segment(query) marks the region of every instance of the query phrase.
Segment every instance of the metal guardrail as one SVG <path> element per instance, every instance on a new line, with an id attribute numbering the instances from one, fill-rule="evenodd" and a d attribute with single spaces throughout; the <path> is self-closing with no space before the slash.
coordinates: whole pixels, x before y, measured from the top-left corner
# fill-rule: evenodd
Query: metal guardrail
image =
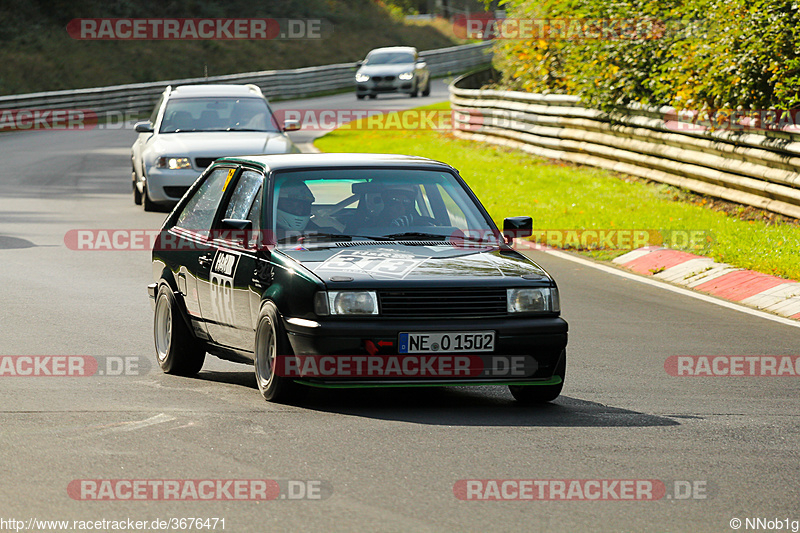
<path id="1" fill-rule="evenodd" d="M 581 107 L 578 97 L 566 95 L 548 95 L 511 91 L 483 90 L 479 88 L 491 77 L 488 70 L 459 77 L 449 86 L 455 135 L 463 138 L 509 146 L 547 158 L 594 166 L 669 184 L 712 196 L 794 217 L 800 219 L 800 134 L 782 131 L 750 132 L 712 131 L 664 119 L 676 112 L 671 108 L 648 109 L 631 107 L 612 119 L 598 110 Z"/>
<path id="2" fill-rule="evenodd" d="M 20 95 L 0 96 L 0 109 L 75 109 L 90 110 L 99 115 L 111 112 L 133 115 L 150 112 L 156 101 L 167 85 L 180 85 L 208 83 L 256 84 L 268 98 L 274 100 L 308 96 L 317 93 L 337 90 L 355 86 L 354 78 L 356 63 L 339 64 L 284 70 L 275 70 L 216 76 L 82 89 L 45 92 Z M 427 62 L 432 75 L 437 76 L 460 73 L 490 63 L 490 42 L 458 46 L 420 52 L 420 56 Z"/>

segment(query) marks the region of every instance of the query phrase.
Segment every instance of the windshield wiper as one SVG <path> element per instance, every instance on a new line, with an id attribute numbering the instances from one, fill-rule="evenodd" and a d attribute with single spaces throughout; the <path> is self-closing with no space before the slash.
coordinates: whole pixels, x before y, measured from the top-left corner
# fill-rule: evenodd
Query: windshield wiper
<path id="1" fill-rule="evenodd" d="M 306 234 L 288 236 L 278 240 L 278 243 L 285 243 L 289 242 L 294 243 L 306 243 L 329 242 L 353 242 L 354 239 L 359 239 L 361 238 L 373 240 L 382 240 L 385 238 L 365 235 L 348 235 L 342 234 L 320 233 L 315 232 Z M 317 239 L 328 239 L 326 240 L 319 240 Z"/>
<path id="2" fill-rule="evenodd" d="M 443 240 L 449 239 L 445 235 L 429 233 L 421 232 L 404 232 L 382 236 L 381 238 L 385 239 L 394 240 L 408 238 L 426 238 L 428 239 L 433 238 Z"/>
<path id="3" fill-rule="evenodd" d="M 434 239 L 446 241 L 457 240 L 467 241 L 480 244 L 487 246 L 492 246 L 497 245 L 497 243 L 487 242 L 486 240 L 474 237 L 463 235 L 447 235 L 419 232 L 406 232 L 402 233 L 399 233 L 387 235 L 382 237 L 384 239 L 396 240 L 409 239 Z"/>

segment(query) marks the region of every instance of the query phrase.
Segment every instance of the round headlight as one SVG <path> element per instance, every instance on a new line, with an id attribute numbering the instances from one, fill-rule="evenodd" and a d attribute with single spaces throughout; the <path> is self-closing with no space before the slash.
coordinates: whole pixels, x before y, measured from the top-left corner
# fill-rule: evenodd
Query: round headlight
<path id="1" fill-rule="evenodd" d="M 528 289 L 508 289 L 508 312 L 543 312 L 552 310 L 550 303 L 550 288 L 530 288 Z"/>
<path id="2" fill-rule="evenodd" d="M 377 300 L 374 293 L 366 291 L 343 291 L 332 294 L 333 300 L 331 308 L 333 313 L 342 315 L 349 314 L 377 314 Z"/>

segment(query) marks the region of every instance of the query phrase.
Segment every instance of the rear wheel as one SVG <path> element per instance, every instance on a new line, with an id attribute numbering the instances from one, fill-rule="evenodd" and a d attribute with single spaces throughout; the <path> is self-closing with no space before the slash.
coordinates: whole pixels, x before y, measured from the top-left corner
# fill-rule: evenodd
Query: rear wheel
<path id="1" fill-rule="evenodd" d="M 196 339 L 185 322 L 178 308 L 178 304 L 171 289 L 166 283 L 162 283 L 157 294 L 154 317 L 154 338 L 157 358 L 159 365 L 165 373 L 186 376 L 196 375 L 203 366 L 205 355 L 205 348 L 202 342 Z"/>
<path id="2" fill-rule="evenodd" d="M 288 340 L 280 322 L 277 308 L 269 301 L 262 308 L 256 329 L 254 366 L 257 384 L 260 392 L 265 400 L 275 402 L 289 402 L 299 399 L 306 391 L 305 387 L 296 383 L 291 379 L 278 375 L 282 372 L 276 372 L 279 356 L 292 355 Z"/>
<path id="3" fill-rule="evenodd" d="M 375 94 L 369 94 L 369 99 L 376 99 L 377 95 Z"/>
<path id="4" fill-rule="evenodd" d="M 514 398 L 519 402 L 525 404 L 536 404 L 549 402 L 555 400 L 560 394 L 562 390 L 565 376 L 566 362 L 566 351 L 563 350 L 559 362 L 553 375 L 561 378 L 561 382 L 557 385 L 546 385 L 540 386 L 536 385 L 526 386 L 516 386 L 510 385 L 509 389 Z"/>
<path id="5" fill-rule="evenodd" d="M 429 96 L 431 91 L 430 80 L 428 80 L 428 81 L 425 88 L 422 92 L 422 96 L 426 97 Z"/>
<path id="6" fill-rule="evenodd" d="M 357 94 L 356 96 L 358 100 L 363 100 L 365 96 L 366 95 L 361 94 Z"/>

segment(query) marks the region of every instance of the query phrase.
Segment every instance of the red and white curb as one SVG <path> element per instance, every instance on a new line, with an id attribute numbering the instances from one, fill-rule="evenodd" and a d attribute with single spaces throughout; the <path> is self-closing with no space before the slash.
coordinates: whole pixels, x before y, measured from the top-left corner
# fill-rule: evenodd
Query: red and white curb
<path id="1" fill-rule="evenodd" d="M 648 247 L 632 251 L 614 259 L 614 263 L 632 271 L 683 286 L 721 298 L 794 319 L 800 320 L 800 283 L 716 262 L 711 259 L 672 249 L 657 247 Z"/>

